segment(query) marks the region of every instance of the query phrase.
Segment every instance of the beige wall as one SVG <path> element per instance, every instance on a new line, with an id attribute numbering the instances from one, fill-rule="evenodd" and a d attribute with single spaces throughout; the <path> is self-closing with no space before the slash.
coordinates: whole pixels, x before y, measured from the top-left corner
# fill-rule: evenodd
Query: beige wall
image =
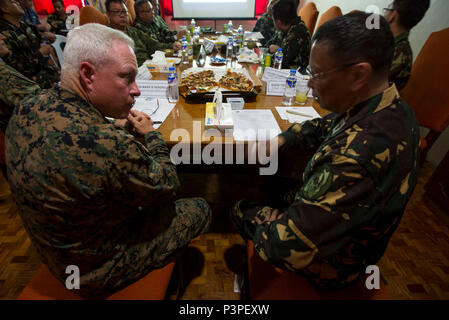
<path id="1" fill-rule="evenodd" d="M 425 16 L 418 25 L 413 28 L 410 35 L 410 41 L 415 59 L 428 37 L 431 33 L 449 27 L 449 0 L 431 0 L 431 5 Z M 337 5 L 341 8 L 343 14 L 355 9 L 365 11 L 368 6 L 373 5 L 377 6 L 381 10 L 393 1 L 391 0 L 314 0 L 315 3 L 320 14 L 332 6 Z M 440 137 L 429 152 L 427 159 L 435 165 L 439 163 L 449 149 L 449 128 L 447 128 Z M 305 1 L 303 0 L 302 6 L 310 0 Z"/>

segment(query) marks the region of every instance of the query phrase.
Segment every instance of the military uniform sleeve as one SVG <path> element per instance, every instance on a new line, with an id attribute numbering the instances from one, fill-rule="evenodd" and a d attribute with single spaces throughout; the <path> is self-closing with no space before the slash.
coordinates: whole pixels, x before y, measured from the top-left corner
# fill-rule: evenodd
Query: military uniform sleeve
<path id="1" fill-rule="evenodd" d="M 113 142 L 113 151 L 107 161 L 107 166 L 111 175 L 110 180 L 112 185 L 114 196 L 118 201 L 125 201 L 127 204 L 144 207 L 159 207 L 173 200 L 176 190 L 180 185 L 177 174 L 175 165 L 171 162 L 168 148 L 160 133 L 156 131 L 149 132 L 145 136 L 145 146 L 121 129 L 117 128 L 121 137 L 108 137 L 103 145 L 108 146 Z"/>
<path id="2" fill-rule="evenodd" d="M 267 40 L 265 44 L 265 47 L 269 47 L 271 45 L 276 45 L 281 46 L 282 44 L 282 34 L 280 31 L 276 30 L 275 34 L 271 37 L 273 38 L 267 39 Z"/>
<path id="3" fill-rule="evenodd" d="M 335 116 L 334 114 L 330 114 L 322 118 L 318 118 L 301 123 L 296 123 L 289 127 L 287 130 L 280 134 L 285 140 L 284 147 L 315 147 L 320 145 L 329 131 L 333 120 Z"/>
<path id="4" fill-rule="evenodd" d="M 410 77 L 413 60 L 411 51 L 409 47 L 406 42 L 400 42 L 395 47 L 393 61 L 390 69 L 389 76 L 389 80 L 394 83 L 399 91 L 403 89 L 406 85 Z"/>
<path id="5" fill-rule="evenodd" d="M 307 29 L 303 24 L 298 24 L 300 25 L 296 26 L 294 31 L 290 33 L 285 37 L 281 46 L 285 50 L 284 57 L 282 63 L 282 69 L 296 69 L 299 67 L 306 67 L 309 63 L 309 59 L 311 47 L 311 41 L 309 33 Z"/>
<path id="6" fill-rule="evenodd" d="M 376 205 L 373 190 L 375 190 L 374 181 L 367 172 L 355 159 L 333 153 L 330 159 L 312 172 L 297 195 L 294 203 L 284 211 L 280 219 L 258 225 L 253 240 L 257 251 L 262 258 L 283 269 L 296 270 L 303 269 L 313 262 L 334 253 L 345 244 L 345 240 L 348 234 L 365 224 L 371 218 L 369 208 Z"/>

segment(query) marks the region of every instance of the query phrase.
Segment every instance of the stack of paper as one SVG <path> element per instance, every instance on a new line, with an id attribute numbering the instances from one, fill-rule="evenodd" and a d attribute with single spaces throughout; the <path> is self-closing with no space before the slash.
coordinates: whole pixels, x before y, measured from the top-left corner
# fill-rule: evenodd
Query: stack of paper
<path id="1" fill-rule="evenodd" d="M 148 97 L 137 97 L 133 109 L 146 113 L 155 122 L 161 122 L 159 123 L 154 123 L 153 128 L 158 129 L 162 124 L 175 106 L 175 103 L 169 103 L 168 99 L 161 99 L 153 97 L 154 98 Z"/>
<path id="2" fill-rule="evenodd" d="M 282 132 L 281 131 L 276 120 L 271 111 L 267 109 L 260 109 L 256 110 L 233 110 L 232 115 L 234 123 L 234 127 L 233 136 L 236 141 L 256 141 L 271 140 Z"/>

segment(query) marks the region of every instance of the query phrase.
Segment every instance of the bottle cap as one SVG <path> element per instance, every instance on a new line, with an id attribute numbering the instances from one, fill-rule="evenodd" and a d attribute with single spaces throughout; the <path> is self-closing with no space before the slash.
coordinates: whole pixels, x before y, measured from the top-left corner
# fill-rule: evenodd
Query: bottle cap
<path id="1" fill-rule="evenodd" d="M 169 71 L 175 71 L 175 67 L 170 66 L 169 69 Z"/>
<path id="2" fill-rule="evenodd" d="M 295 69 L 291 69 L 290 72 L 291 75 L 295 75 L 296 74 L 296 70 Z"/>
<path id="3" fill-rule="evenodd" d="M 282 48 L 280 48 L 276 51 L 281 52 L 282 52 Z"/>

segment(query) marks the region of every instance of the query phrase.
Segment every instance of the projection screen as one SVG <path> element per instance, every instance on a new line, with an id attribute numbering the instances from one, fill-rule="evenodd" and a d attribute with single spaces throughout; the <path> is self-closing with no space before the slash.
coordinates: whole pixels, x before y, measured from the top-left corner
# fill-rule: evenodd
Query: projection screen
<path id="1" fill-rule="evenodd" d="M 255 0 L 172 0 L 173 15 L 173 19 L 251 19 L 255 17 Z"/>

